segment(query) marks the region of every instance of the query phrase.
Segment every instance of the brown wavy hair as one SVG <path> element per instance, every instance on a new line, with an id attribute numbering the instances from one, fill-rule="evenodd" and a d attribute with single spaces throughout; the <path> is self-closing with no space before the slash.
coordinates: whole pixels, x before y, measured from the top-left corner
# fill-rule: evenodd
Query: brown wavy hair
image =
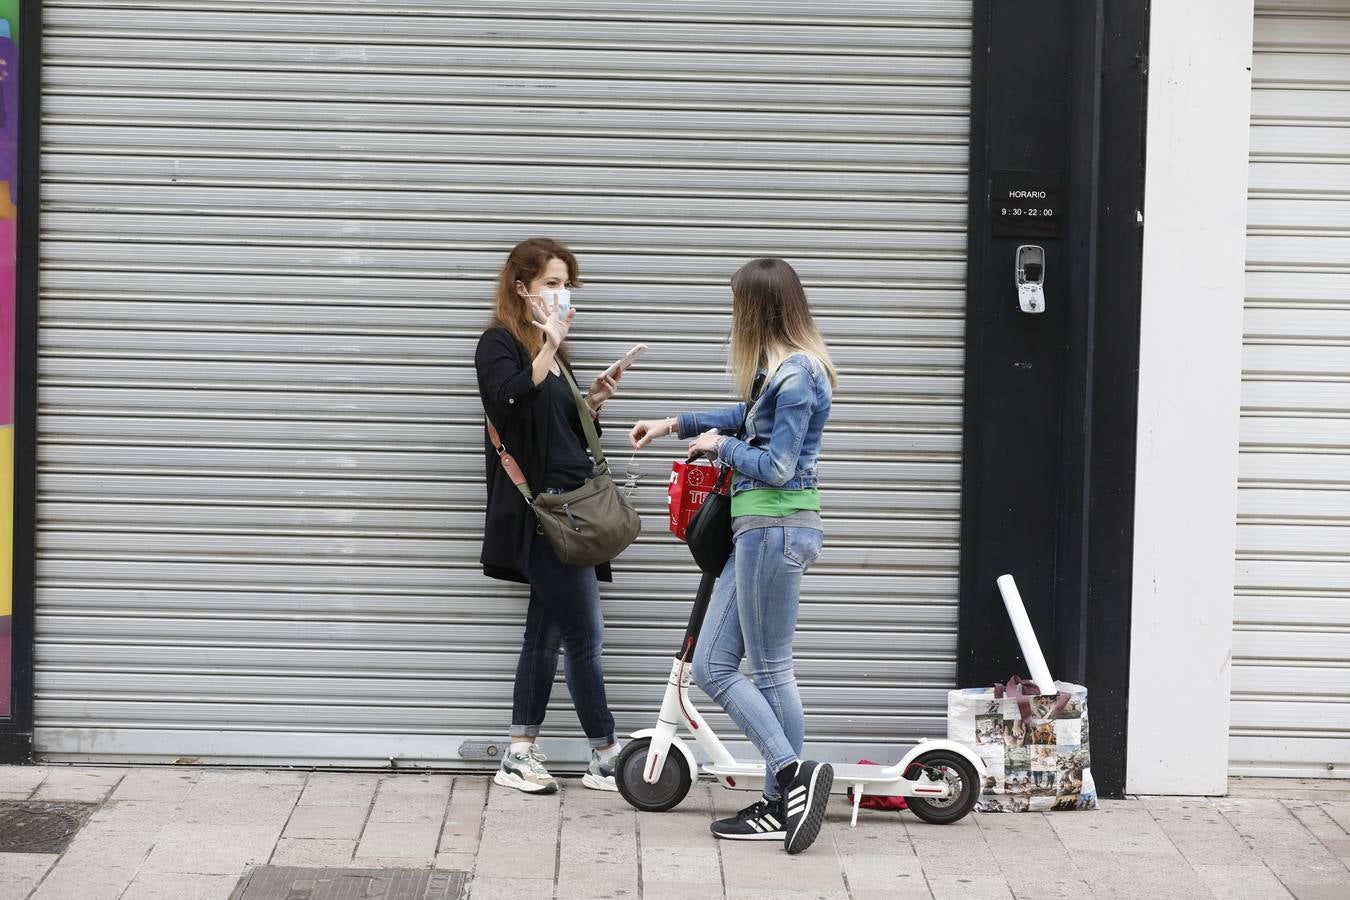
<path id="1" fill-rule="evenodd" d="M 517 293 L 515 286 L 517 281 L 527 286 L 543 272 L 552 259 L 561 259 L 567 267 L 570 286 L 576 288 L 582 285 L 578 263 L 574 254 L 563 243 L 547 238 L 532 238 L 521 242 L 512 249 L 498 275 L 493 317 L 489 326 L 505 328 L 525 347 L 529 356 L 534 357 L 542 349 L 544 342 L 543 332 L 532 324 L 533 320 L 528 302 Z M 559 355 L 564 362 L 569 361 L 565 345 L 559 348 Z"/>

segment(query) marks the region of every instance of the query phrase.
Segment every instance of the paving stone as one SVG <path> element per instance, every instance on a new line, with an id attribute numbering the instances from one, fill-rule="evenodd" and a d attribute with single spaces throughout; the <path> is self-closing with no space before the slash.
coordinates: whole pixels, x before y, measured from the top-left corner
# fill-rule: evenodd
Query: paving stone
<path id="1" fill-rule="evenodd" d="M 1102 810 L 1054 814 L 1046 814 L 1045 817 L 1065 847 L 1070 850 L 1095 850 L 1140 853 L 1163 853 L 1173 850 L 1172 844 L 1155 818 L 1142 804 L 1119 801 L 1110 805 L 1105 800 Z"/>
<path id="2" fill-rule="evenodd" d="M 826 831 L 828 823 L 813 846 L 799 854 L 788 856 L 779 842 L 725 841 L 720 843 L 723 877 L 728 895 L 734 890 L 782 890 L 786 884 L 798 891 L 841 894 L 846 892 L 841 869 L 831 836 Z"/>
<path id="3" fill-rule="evenodd" d="M 648 881 L 644 871 L 642 894 L 643 900 L 723 900 L 724 894 L 720 882 L 715 884 L 692 882 L 678 882 Z"/>
<path id="4" fill-rule="evenodd" d="M 1211 798 L 1202 796 L 1140 796 L 1135 800 L 1144 808 L 1154 813 L 1204 810 L 1213 808 Z"/>
<path id="5" fill-rule="evenodd" d="M 1251 847 L 1222 815 L 1211 809 L 1207 811 L 1197 810 L 1195 815 L 1185 814 L 1159 814 L 1158 821 L 1165 835 L 1191 864 L 1215 865 L 1220 864 L 1245 865 L 1258 860 Z"/>
<path id="6" fill-rule="evenodd" d="M 982 838 L 963 847 L 929 839 L 913 841 L 914 851 L 926 874 L 972 875 L 985 875 L 999 869 L 999 863 L 989 847 Z"/>
<path id="7" fill-rule="evenodd" d="M 171 769 L 132 769 L 123 777 L 111 795 L 111 801 L 144 801 L 177 802 L 185 800 L 200 776 L 200 772 Z"/>
<path id="8" fill-rule="evenodd" d="M 726 900 L 849 900 L 849 895 L 844 891 L 806 891 L 758 888 L 735 888 L 728 886 L 725 892 Z"/>
<path id="9" fill-rule="evenodd" d="M 1029 871 L 1017 870 L 1004 866 L 1003 874 L 1014 897 L 1027 900 L 1040 900 L 1040 898 L 1082 898 L 1092 896 L 1092 890 L 1086 881 L 1080 877 L 1065 876 L 1062 870 L 1052 869 L 1046 865 L 1040 868 L 1051 870 L 1040 874 L 1030 870 L 1036 868 L 1035 864 L 1027 865 L 1024 858 L 1022 868 Z"/>
<path id="10" fill-rule="evenodd" d="M 1215 897 L 1224 900 L 1288 900 L 1290 895 L 1273 872 L 1263 865 L 1202 865 L 1193 863 L 1193 869 Z"/>
<path id="11" fill-rule="evenodd" d="M 657 882 L 701 884 L 714 884 L 719 886 L 719 896 L 722 877 L 719 854 L 716 848 L 644 847 L 642 851 L 642 877 L 645 893 L 650 885 Z"/>
<path id="12" fill-rule="evenodd" d="M 448 869 L 466 872 L 472 872 L 475 866 L 476 858 L 474 853 L 443 853 L 437 853 L 432 866 L 438 869 Z"/>
<path id="13" fill-rule="evenodd" d="M 381 777 L 374 774 L 316 772 L 309 775 L 298 802 L 298 806 L 352 806 L 369 809 Z"/>
<path id="14" fill-rule="evenodd" d="M 330 839 L 357 841 L 361 836 L 365 825 L 366 809 L 359 807 L 324 807 L 318 806 L 300 807 L 296 806 L 282 834 L 288 838 Z"/>
<path id="15" fill-rule="evenodd" d="M 440 853 L 477 853 L 483 822 L 487 791 L 487 780 L 462 777 L 455 780 L 440 837 L 439 848 Z"/>
<path id="16" fill-rule="evenodd" d="M 272 866 L 298 866 L 343 868 L 349 865 L 355 852 L 356 840 L 320 839 L 296 839 L 283 837 L 279 840 L 269 861 Z"/>
<path id="17" fill-rule="evenodd" d="M 1002 875 L 978 875 L 928 874 L 928 881 L 934 900 L 999 900 L 1012 898 L 1011 890 Z"/>
<path id="18" fill-rule="evenodd" d="M 192 825 L 171 823 L 160 836 L 142 866 L 144 871 L 186 874 L 240 874 L 246 866 L 262 866 L 271 856 L 280 832 L 232 825 Z"/>
<path id="19" fill-rule="evenodd" d="M 687 799 L 680 807 L 666 812 L 654 813 L 642 812 L 636 813 L 636 820 L 643 847 L 694 848 L 705 848 L 713 846 L 716 840 L 708 830 L 713 820 L 713 812 L 705 805 L 690 805 Z"/>
<path id="20" fill-rule="evenodd" d="M 62 857 L 64 863 L 82 866 L 134 867 L 139 865 L 147 858 L 157 839 L 158 830 L 137 831 L 110 829 L 91 829 L 88 825 L 75 838 Z"/>
<path id="21" fill-rule="evenodd" d="M 1277 778 L 1244 778 L 1228 778 L 1228 796 L 1234 798 L 1300 799 L 1325 799 L 1350 800 L 1350 780 Z"/>
<path id="22" fill-rule="evenodd" d="M 58 860 L 58 854 L 16 853 L 0 853 L 0 900 L 24 900 L 46 873 Z"/>
<path id="23" fill-rule="evenodd" d="M 130 884 L 120 900 L 228 900 L 238 882 L 238 877 L 225 875 L 198 875 L 151 873 L 140 873 Z"/>
<path id="24" fill-rule="evenodd" d="M 103 866 L 87 866 L 69 865 L 63 860 L 51 869 L 32 895 L 31 900 L 117 900 L 136 875 L 136 871 L 133 867 L 119 868 Z"/>
<path id="25" fill-rule="evenodd" d="M 439 828 L 439 822 L 434 825 L 421 823 L 377 822 L 368 822 L 358 844 L 356 857 L 409 858 L 430 861 L 435 857 Z"/>
<path id="26" fill-rule="evenodd" d="M 560 835 L 560 858 L 565 865 L 604 864 L 637 864 L 637 837 L 635 829 L 588 828 L 577 826 L 570 827 L 564 826 Z"/>
<path id="27" fill-rule="evenodd" d="M 180 804 L 172 823 L 204 826 L 221 825 L 259 830 L 275 831 L 279 836 L 295 808 L 293 799 L 279 799 L 270 794 L 266 794 L 252 803 L 246 795 L 233 799 L 194 800 L 190 799 Z"/>
<path id="28" fill-rule="evenodd" d="M 622 900 L 640 897 L 637 864 L 591 864 L 584 866 L 569 867 L 564 865 L 559 872 L 556 884 L 556 897 L 560 900 Z"/>
<path id="29" fill-rule="evenodd" d="M 923 864 L 918 857 L 887 854 L 851 854 L 840 854 L 839 860 L 850 891 L 856 894 L 859 890 L 876 891 L 893 889 L 908 890 L 920 887 L 927 893 Z"/>
<path id="30" fill-rule="evenodd" d="M 451 776 L 437 775 L 409 775 L 385 776 L 381 778 L 369 817 L 372 822 L 420 824 L 431 823 L 439 830 L 444 820 L 453 782 Z"/>
<path id="31" fill-rule="evenodd" d="M 1311 884 L 1299 882 L 1285 882 L 1285 887 L 1296 900 L 1343 900 L 1350 895 L 1350 889 L 1343 885 L 1319 884 Z"/>
<path id="32" fill-rule="evenodd" d="M 359 869 L 430 869 L 434 867 L 434 859 L 429 859 L 406 857 L 367 857 L 357 856 L 343 866 L 344 868 Z"/>
<path id="33" fill-rule="evenodd" d="M 1318 800 L 1318 804 L 1324 812 L 1350 836 L 1350 800 L 1337 801 L 1325 800 Z"/>
<path id="34" fill-rule="evenodd" d="M 203 769 L 188 795 L 190 801 L 217 799 L 233 800 L 246 793 L 250 797 L 260 799 L 272 794 L 270 799 L 287 798 L 294 804 L 304 787 L 306 777 L 305 773 L 253 770 Z"/>
<path id="35" fill-rule="evenodd" d="M 50 771 L 48 767 L 7 765 L 0 767 L 0 800 L 26 800 L 38 787 Z"/>
<path id="36" fill-rule="evenodd" d="M 1205 896 L 1208 889 L 1179 852 L 1156 853 L 1123 852 L 1104 850 L 1070 850 L 1070 854 L 1084 880 L 1089 883 L 1094 897 L 1098 896 L 1136 900 L 1143 897 L 1160 900 L 1175 898 L 1189 900 Z"/>
<path id="37" fill-rule="evenodd" d="M 475 876 L 491 878 L 548 878 L 551 882 L 557 872 L 557 854 L 556 831 L 550 833 L 533 830 L 516 838 L 508 838 L 501 840 L 490 840 L 486 835 L 478 853 Z"/>
<path id="38" fill-rule="evenodd" d="M 126 773 L 126 769 L 87 768 L 83 767 L 51 767 L 46 777 L 32 794 L 32 800 L 98 803 L 105 799 Z"/>
<path id="39" fill-rule="evenodd" d="M 475 877 L 470 887 L 469 900 L 554 900 L 554 882 L 551 875 L 547 878 L 491 878 Z"/>

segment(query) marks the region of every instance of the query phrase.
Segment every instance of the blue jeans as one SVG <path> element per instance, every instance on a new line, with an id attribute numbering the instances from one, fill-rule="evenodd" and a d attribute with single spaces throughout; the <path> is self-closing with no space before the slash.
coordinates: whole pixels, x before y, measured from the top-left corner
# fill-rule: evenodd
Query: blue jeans
<path id="1" fill-rule="evenodd" d="M 816 528 L 768 527 L 746 531 L 736 539 L 731 556 L 716 584 L 694 655 L 693 675 L 700 688 L 722 706 L 764 758 L 766 763 L 765 796 L 775 800 L 779 793 L 772 774 L 801 757 L 804 735 L 804 716 L 793 666 L 792 645 L 798 614 L 801 576 L 820 554 L 823 534 Z M 749 659 L 750 678 L 738 671 L 742 658 Z"/>
<path id="2" fill-rule="evenodd" d="M 614 744 L 614 720 L 607 704 L 602 668 L 603 626 L 598 583 L 594 568 L 563 565 L 547 538 L 536 536 L 526 574 L 530 583 L 530 598 L 523 640 L 516 673 L 510 736 L 514 739 L 536 739 L 544 720 L 558 666 L 559 648 L 565 649 L 564 677 L 582 726 L 592 748 L 603 748 Z"/>

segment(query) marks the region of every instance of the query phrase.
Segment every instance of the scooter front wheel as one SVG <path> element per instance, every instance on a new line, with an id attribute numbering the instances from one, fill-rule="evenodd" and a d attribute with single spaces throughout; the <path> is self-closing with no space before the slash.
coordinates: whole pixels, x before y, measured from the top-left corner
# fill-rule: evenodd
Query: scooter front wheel
<path id="1" fill-rule="evenodd" d="M 660 775 L 654 784 L 647 783 L 643 776 L 649 764 L 651 738 L 645 737 L 629 742 L 618 757 L 615 769 L 615 779 L 620 793 L 631 805 L 642 811 L 655 812 L 666 811 L 676 806 L 684 799 L 692 785 L 692 776 L 683 753 L 673 748 L 667 755 Z"/>
<path id="2" fill-rule="evenodd" d="M 907 807 L 922 820 L 931 824 L 950 824 L 958 821 L 970 812 L 977 800 L 980 788 L 978 773 L 970 761 L 958 754 L 948 750 L 935 750 L 916 757 L 905 777 L 912 779 L 917 778 L 923 769 L 936 770 L 950 787 L 951 795 L 942 799 L 915 796 L 906 797 Z"/>

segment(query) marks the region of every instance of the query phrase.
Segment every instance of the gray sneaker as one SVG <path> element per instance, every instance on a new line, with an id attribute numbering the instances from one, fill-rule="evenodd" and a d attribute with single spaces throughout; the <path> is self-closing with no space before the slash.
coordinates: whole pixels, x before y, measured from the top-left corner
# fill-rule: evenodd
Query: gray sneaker
<path id="1" fill-rule="evenodd" d="M 503 758 L 500 768 L 493 778 L 496 784 L 529 793 L 550 794 L 557 792 L 559 786 L 543 765 L 547 758 L 532 744 L 525 753 L 510 752 Z"/>
<path id="2" fill-rule="evenodd" d="M 602 763 L 598 751 L 593 749 L 591 755 L 591 760 L 587 771 L 582 780 L 583 786 L 591 789 L 605 791 L 618 791 L 614 775 L 614 765 L 617 761 L 617 755 L 610 757 L 610 763 Z"/>

